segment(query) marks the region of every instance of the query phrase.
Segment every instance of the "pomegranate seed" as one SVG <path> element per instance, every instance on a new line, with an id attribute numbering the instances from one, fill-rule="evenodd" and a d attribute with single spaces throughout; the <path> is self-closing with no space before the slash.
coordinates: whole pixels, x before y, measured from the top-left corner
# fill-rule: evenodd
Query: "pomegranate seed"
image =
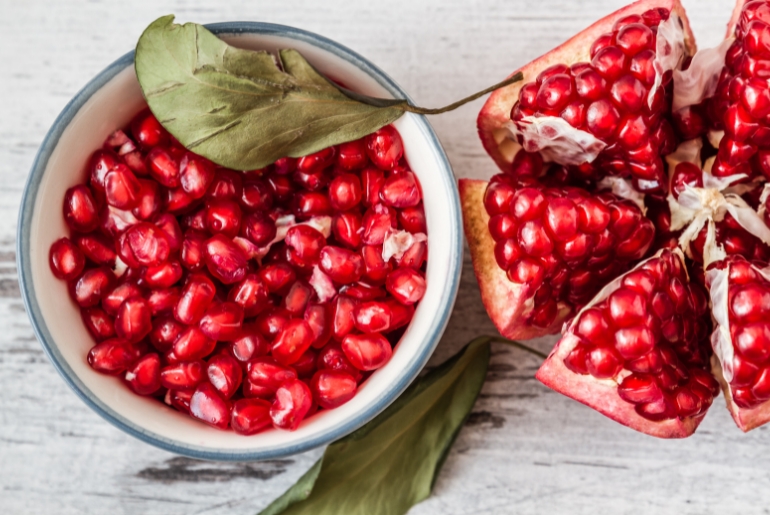
<path id="1" fill-rule="evenodd" d="M 199 325 L 200 329 L 205 335 L 214 340 L 221 341 L 231 341 L 240 337 L 244 314 L 242 307 L 238 304 L 233 302 L 212 303 L 201 319 Z"/>
<path id="2" fill-rule="evenodd" d="M 312 403 L 312 393 L 309 388 L 304 382 L 295 379 L 286 381 L 277 389 L 274 400 L 270 409 L 270 415 L 275 427 L 291 431 L 296 430 L 301 422 L 310 410 Z"/>
<path id="3" fill-rule="evenodd" d="M 168 188 L 177 188 L 180 184 L 179 176 L 180 172 L 179 162 L 168 149 L 156 146 L 151 149 L 147 156 L 148 167 L 151 176 L 162 185 Z"/>
<path id="4" fill-rule="evenodd" d="M 303 281 L 299 280 L 293 283 L 284 297 L 283 307 L 293 316 L 298 316 L 303 314 L 307 305 L 310 301 L 313 294 L 313 291 L 309 285 Z"/>
<path id="5" fill-rule="evenodd" d="M 230 349 L 233 356 L 239 361 L 243 363 L 247 362 L 254 358 L 269 354 L 270 346 L 255 324 L 244 324 L 242 328 L 240 336 L 232 342 Z"/>
<path id="6" fill-rule="evenodd" d="M 181 187 L 166 190 L 165 205 L 169 213 L 179 213 L 184 211 L 191 207 L 195 201 L 195 199 L 184 191 Z"/>
<path id="7" fill-rule="evenodd" d="M 332 231 L 337 242 L 349 248 L 354 249 L 358 248 L 361 244 L 362 222 L 361 214 L 356 211 L 349 211 L 347 212 L 339 213 L 333 218 L 332 225 Z"/>
<path id="8" fill-rule="evenodd" d="M 97 150 L 93 155 L 89 163 L 89 182 L 94 191 L 100 193 L 104 193 L 104 179 L 107 173 L 117 167 L 120 163 L 120 159 L 114 152 L 107 150 Z"/>
<path id="9" fill-rule="evenodd" d="M 184 326 L 168 315 L 162 317 L 158 317 L 152 320 L 152 328 L 149 334 L 150 343 L 160 352 L 164 353 L 169 351 L 173 344 L 184 329 Z"/>
<path id="10" fill-rule="evenodd" d="M 368 207 L 370 207 L 379 202 L 379 194 L 385 179 L 382 171 L 372 167 L 369 167 L 361 172 L 361 179 L 363 195 L 363 204 Z"/>
<path id="11" fill-rule="evenodd" d="M 291 266 L 283 263 L 276 263 L 274 264 L 266 265 L 259 270 L 258 274 L 271 293 L 276 293 L 281 291 L 296 279 L 296 274 Z"/>
<path id="12" fill-rule="evenodd" d="M 297 160 L 295 170 L 302 172 L 307 173 L 323 169 L 331 165 L 334 159 L 335 153 L 335 147 L 329 147 L 327 148 L 309 155 L 302 157 Z"/>
<path id="13" fill-rule="evenodd" d="M 357 304 L 356 300 L 340 294 L 333 302 L 332 307 L 332 334 L 339 341 L 354 329 L 355 323 L 354 311 Z"/>
<path id="14" fill-rule="evenodd" d="M 365 137 L 366 151 L 369 158 L 375 166 L 382 170 L 389 170 L 396 166 L 403 155 L 403 144 L 397 131 L 390 124 Z"/>
<path id="15" fill-rule="evenodd" d="M 183 235 L 180 227 L 175 217 L 168 213 L 162 213 L 153 218 L 153 224 L 160 229 L 165 235 L 172 252 L 175 252 L 181 249 L 183 239 Z"/>
<path id="16" fill-rule="evenodd" d="M 145 396 L 154 394 L 161 388 L 160 373 L 161 363 L 159 355 L 155 353 L 150 353 L 141 358 L 129 369 L 126 372 L 125 378 L 129 386 L 136 394 Z"/>
<path id="17" fill-rule="evenodd" d="M 139 222 L 128 229 L 120 238 L 118 246 L 118 251 L 122 259 L 130 266 L 155 266 L 168 259 L 171 249 L 169 241 L 164 231 L 152 224 L 144 222 Z"/>
<path id="18" fill-rule="evenodd" d="M 151 309 L 152 315 L 156 316 L 163 313 L 171 313 L 177 305 L 181 297 L 179 289 L 175 287 L 164 289 L 151 291 L 147 297 L 147 301 Z"/>
<path id="19" fill-rule="evenodd" d="M 360 181 L 357 175 L 348 173 L 336 176 L 331 182 L 329 189 L 329 198 L 332 206 L 335 210 L 342 211 L 346 211 L 352 209 L 360 203 L 362 199 L 362 190 Z"/>
<path id="20" fill-rule="evenodd" d="M 403 304 L 408 305 L 414 304 L 422 298 L 426 290 L 426 284 L 425 280 L 420 273 L 415 270 L 408 268 L 399 268 L 388 275 L 386 282 L 386 287 L 387 291 Z"/>
<path id="21" fill-rule="evenodd" d="M 267 304 L 269 292 L 267 287 L 260 277 L 255 274 L 248 274 L 239 282 L 232 286 L 228 294 L 228 300 L 241 306 L 244 311 L 245 316 L 253 316 L 259 313 Z"/>
<path id="22" fill-rule="evenodd" d="M 166 132 L 154 116 L 147 111 L 137 116 L 133 121 L 131 125 L 131 131 L 135 139 L 141 146 L 149 148 L 167 143 L 168 136 Z"/>
<path id="23" fill-rule="evenodd" d="M 351 376 L 358 382 L 363 376 L 361 372 L 353 366 L 344 353 L 339 343 L 335 342 L 331 342 L 320 350 L 316 362 L 318 369 L 339 371 Z"/>
<path id="24" fill-rule="evenodd" d="M 230 415 L 231 407 L 228 403 L 211 384 L 204 382 L 197 387 L 190 401 L 190 415 L 200 420 L 213 427 L 220 429 L 227 429 L 229 425 L 231 416 Z"/>
<path id="25" fill-rule="evenodd" d="M 207 237 L 203 233 L 189 229 L 184 235 L 180 252 L 180 259 L 182 266 L 191 271 L 195 271 L 200 269 L 204 266 L 205 244 Z"/>
<path id="26" fill-rule="evenodd" d="M 332 246 L 325 246 L 320 252 L 320 259 L 319 263 L 321 270 L 329 276 L 334 281 L 339 284 L 350 284 L 358 281 L 362 276 L 365 270 L 364 261 L 360 256 L 352 251 L 338 247 Z"/>
<path id="27" fill-rule="evenodd" d="M 143 292 L 137 285 L 129 282 L 125 282 L 120 284 L 119 284 L 106 293 L 101 302 L 103 309 L 109 314 L 113 316 L 117 315 L 118 311 L 125 300 L 134 297 L 141 297 Z"/>
<path id="28" fill-rule="evenodd" d="M 413 234 L 422 233 L 427 233 L 427 226 L 423 207 L 419 206 L 417 207 L 409 207 L 398 211 L 397 217 L 399 223 L 404 230 Z"/>
<path id="29" fill-rule="evenodd" d="M 225 284 L 233 284 L 243 279 L 247 273 L 248 265 L 247 260 L 240 248 L 234 244 L 232 240 L 221 234 L 217 234 L 205 242 L 205 262 L 210 273 L 216 278 Z"/>
<path id="30" fill-rule="evenodd" d="M 193 389 L 205 379 L 205 374 L 206 366 L 204 362 L 197 360 L 177 364 L 163 368 L 160 373 L 160 382 L 162 386 L 170 390 L 183 390 Z"/>
<path id="31" fill-rule="evenodd" d="M 234 201 L 227 199 L 216 199 L 209 202 L 206 212 L 206 226 L 209 232 L 214 233 L 221 233 L 230 238 L 234 237 L 238 234 L 241 223 L 242 213 L 239 205 Z"/>
<path id="32" fill-rule="evenodd" d="M 306 266 L 314 264 L 318 261 L 319 255 L 326 242 L 324 236 L 317 230 L 307 225 L 297 225 L 290 228 L 286 233 L 285 242 L 289 250 L 290 255 L 300 263 Z"/>
<path id="33" fill-rule="evenodd" d="M 239 399 L 233 403 L 230 425 L 233 430 L 237 433 L 245 435 L 253 435 L 271 426 L 272 422 L 270 414 L 271 403 L 265 400 L 259 399 Z"/>
<path id="34" fill-rule="evenodd" d="M 294 368 L 300 378 L 306 379 L 311 377 L 314 373 L 316 371 L 317 351 L 311 347 L 305 352 L 304 352 L 296 362 L 292 364 L 292 368 Z"/>
<path id="35" fill-rule="evenodd" d="M 367 245 L 382 245 L 389 230 L 397 227 L 397 222 L 395 212 L 390 208 L 382 204 L 375 204 L 372 208 L 368 209 L 364 215 L 362 223 L 364 228 L 362 240 Z"/>
<path id="36" fill-rule="evenodd" d="M 311 345 L 315 348 L 321 348 L 328 342 L 331 337 L 332 328 L 331 325 L 331 314 L 326 304 L 311 304 L 306 309 L 304 315 L 304 319 L 310 327 L 314 337 L 313 341 Z"/>
<path id="37" fill-rule="evenodd" d="M 293 368 L 276 363 L 274 359 L 267 357 L 262 357 L 249 362 L 247 368 L 247 376 L 250 383 L 274 393 L 283 383 L 297 378 L 296 372 Z"/>
<path id="38" fill-rule="evenodd" d="M 260 332 L 266 337 L 272 341 L 281 331 L 291 317 L 291 314 L 285 308 L 273 308 L 260 314 L 256 321 L 257 326 Z"/>
<path id="39" fill-rule="evenodd" d="M 134 206 L 131 211 L 134 216 L 140 220 L 149 220 L 159 213 L 162 206 L 162 200 L 161 191 L 158 183 L 151 180 L 138 179 L 139 189 L 136 195 L 136 201 Z"/>
<path id="40" fill-rule="evenodd" d="M 94 269 L 86 270 L 77 280 L 73 286 L 72 291 L 74 300 L 82 307 L 89 307 L 97 305 L 105 294 L 111 290 L 115 277 L 112 271 L 104 267 Z"/>
<path id="41" fill-rule="evenodd" d="M 331 215 L 333 210 L 328 197 L 325 193 L 317 192 L 298 192 L 294 198 L 294 207 L 293 211 L 296 217 L 300 220 L 306 220 L 316 216 Z"/>
<path id="42" fill-rule="evenodd" d="M 357 384 L 355 378 L 350 375 L 343 372 L 331 370 L 321 370 L 314 375 L 310 383 L 310 387 L 316 402 L 322 407 L 326 409 L 333 409 L 349 401 L 356 394 Z"/>
<path id="43" fill-rule="evenodd" d="M 287 366 L 296 362 L 300 357 L 310 346 L 313 342 L 314 338 L 314 334 L 308 323 L 303 320 L 294 319 L 287 322 L 278 334 L 272 345 L 272 355 L 277 362 L 283 365 Z"/>
<path id="44" fill-rule="evenodd" d="M 172 406 L 180 412 L 189 414 L 190 410 L 190 402 L 194 391 L 190 390 L 168 390 L 164 402 L 169 405 Z"/>
<path id="45" fill-rule="evenodd" d="M 392 349 L 390 343 L 383 336 L 378 333 L 359 335 L 348 334 L 342 341 L 341 347 L 345 355 L 353 366 L 358 369 L 364 371 L 374 370 L 380 368 L 388 362 L 392 354 Z"/>
<path id="46" fill-rule="evenodd" d="M 402 174 L 394 175 L 385 180 L 380 189 L 380 197 L 383 203 L 390 206 L 398 208 L 415 207 L 421 202 L 421 192 L 414 176 L 410 171 Z"/>
<path id="47" fill-rule="evenodd" d="M 354 312 L 355 325 L 357 329 L 365 333 L 375 333 L 388 331 L 391 325 L 392 314 L 390 306 L 386 303 L 374 301 L 363 302 L 357 306 Z"/>
<path id="48" fill-rule="evenodd" d="M 111 268 L 115 267 L 116 254 L 113 248 L 112 242 L 105 237 L 97 234 L 89 234 L 87 235 L 80 235 L 74 236 L 73 241 L 82 252 L 87 259 L 98 265 L 105 265 Z"/>
<path id="49" fill-rule="evenodd" d="M 267 216 L 254 213 L 256 214 L 250 214 L 243 218 L 241 225 L 241 234 L 256 245 L 262 247 L 267 245 L 275 238 L 277 231 L 275 223 L 272 219 Z"/>
<path id="50" fill-rule="evenodd" d="M 169 261 L 157 266 L 145 268 L 144 279 L 148 287 L 153 288 L 169 288 L 178 282 L 181 278 L 183 274 L 183 270 L 178 261 Z"/>
<path id="51" fill-rule="evenodd" d="M 198 199 L 203 197 L 214 180 L 216 173 L 212 164 L 199 156 L 191 153 L 186 153 L 180 162 L 179 183 L 184 191 L 192 198 Z"/>
<path id="52" fill-rule="evenodd" d="M 363 139 L 340 144 L 337 149 L 336 162 L 337 166 L 348 171 L 357 170 L 364 167 L 368 161 L 366 150 L 366 145 Z"/>
<path id="53" fill-rule="evenodd" d="M 200 321 L 214 297 L 216 290 L 212 281 L 207 276 L 197 273 L 189 276 L 183 289 L 181 297 L 174 311 L 175 318 L 182 323 L 187 324 L 194 324 Z"/>
<path id="54" fill-rule="evenodd" d="M 90 232 L 96 229 L 99 225 L 99 216 L 96 203 L 88 187 L 83 185 L 79 185 L 68 189 L 65 195 L 63 211 L 65 221 L 72 230 L 82 232 Z"/>
<path id="55" fill-rule="evenodd" d="M 151 314 L 150 308 L 146 300 L 140 297 L 130 297 L 122 303 L 117 313 L 115 320 L 115 329 L 117 336 L 126 340 L 133 342 L 140 340 L 149 334 L 152 329 Z"/>
<path id="56" fill-rule="evenodd" d="M 81 309 L 81 316 L 85 325 L 89 332 L 98 343 L 115 336 L 114 319 L 103 310 L 97 307 Z"/>
<path id="57" fill-rule="evenodd" d="M 207 373 L 209 381 L 220 394 L 227 399 L 233 396 L 240 386 L 242 381 L 243 373 L 240 364 L 232 357 L 226 354 L 222 354 L 214 357 L 209 360 L 207 369 Z"/>
<path id="58" fill-rule="evenodd" d="M 65 237 L 58 240 L 52 244 L 49 254 L 49 261 L 51 269 L 55 277 L 65 280 L 70 280 L 76 278 L 82 271 L 85 265 L 85 257 L 83 253 L 72 241 Z"/>
<path id="59" fill-rule="evenodd" d="M 239 201 L 244 210 L 253 212 L 256 211 L 264 212 L 270 210 L 273 205 L 273 201 L 271 188 L 265 181 L 258 179 L 250 179 L 244 183 L 242 195 Z"/>
<path id="60" fill-rule="evenodd" d="M 91 367 L 98 372 L 110 375 L 116 375 L 121 373 L 131 366 L 141 355 L 141 349 L 136 345 L 119 338 L 114 338 L 99 343 L 90 350 L 87 357 L 88 362 Z"/>
<path id="61" fill-rule="evenodd" d="M 392 269 L 391 265 L 382 258 L 382 245 L 375 246 L 369 245 L 365 245 L 361 247 L 361 253 L 364 265 L 364 273 L 363 277 L 368 281 L 375 284 L 384 282 Z"/>
<path id="62" fill-rule="evenodd" d="M 193 361 L 205 358 L 213 352 L 217 343 L 208 337 L 198 327 L 187 327 L 179 336 L 173 346 L 173 354 L 181 361 Z"/>

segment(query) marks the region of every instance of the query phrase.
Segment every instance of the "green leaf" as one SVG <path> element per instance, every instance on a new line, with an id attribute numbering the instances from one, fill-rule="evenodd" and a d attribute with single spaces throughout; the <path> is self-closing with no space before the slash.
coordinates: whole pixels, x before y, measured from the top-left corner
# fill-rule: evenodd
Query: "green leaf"
<path id="1" fill-rule="evenodd" d="M 289 49 L 279 51 L 280 64 L 270 53 L 232 48 L 201 25 L 191 23 L 173 24 L 174 15 L 157 19 L 142 34 L 136 47 L 135 66 L 140 86 L 151 109 L 162 125 L 187 148 L 225 167 L 241 170 L 261 168 L 284 156 L 299 157 L 339 143 L 360 138 L 392 122 L 403 114 L 406 100 L 386 101 L 376 105 L 351 98 L 318 73 L 297 51 Z"/>
<path id="2" fill-rule="evenodd" d="M 412 506 L 428 497 L 448 453 L 476 399 L 485 379 L 490 353 L 490 337 L 482 337 L 473 341 L 451 359 L 418 379 L 390 406 L 373 420 L 352 434 L 330 445 L 320 460 L 292 487 L 258 515 L 341 515 L 403 515 Z"/>

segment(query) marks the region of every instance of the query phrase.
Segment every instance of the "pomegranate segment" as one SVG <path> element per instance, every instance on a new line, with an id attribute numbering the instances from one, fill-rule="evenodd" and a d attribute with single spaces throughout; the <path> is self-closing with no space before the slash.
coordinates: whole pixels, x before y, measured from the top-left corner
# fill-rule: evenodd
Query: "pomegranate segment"
<path id="1" fill-rule="evenodd" d="M 164 403 L 213 427 L 251 436 L 269 427 L 292 430 L 318 409 L 333 409 L 352 399 L 368 372 L 385 365 L 393 352 L 394 332 L 410 322 L 426 288 L 427 231 L 420 184 L 404 158 L 403 141 L 391 125 L 369 136 L 300 158 L 283 158 L 263 169 L 245 172 L 223 169 L 181 147 L 146 109 L 126 128 L 110 135 L 88 164 L 88 183 L 73 186 L 64 195 L 63 215 L 71 233 L 53 243 L 48 257 L 53 276 L 65 280 L 95 344 L 86 357 L 91 367 L 102 374 L 121 375 L 127 387 L 138 395 L 159 397 L 164 390 Z"/>
<path id="2" fill-rule="evenodd" d="M 681 252 L 665 250 L 613 281 L 575 318 L 536 376 L 544 384 L 587 405 L 636 430 L 660 437 L 686 437 L 696 429 L 718 392 L 718 384 L 709 372 L 710 362 L 708 307 L 702 287 L 689 281 Z"/>

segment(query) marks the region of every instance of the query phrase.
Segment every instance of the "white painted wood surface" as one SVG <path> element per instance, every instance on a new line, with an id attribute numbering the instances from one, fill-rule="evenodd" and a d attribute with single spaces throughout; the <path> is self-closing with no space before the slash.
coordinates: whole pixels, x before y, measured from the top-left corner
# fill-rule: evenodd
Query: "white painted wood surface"
<path id="1" fill-rule="evenodd" d="M 144 27 L 158 16 L 174 12 L 183 21 L 259 20 L 293 25 L 326 35 L 364 54 L 385 69 L 422 105 L 439 106 L 489 85 L 626 2 L 617 0 L 391 0 L 387 2 L 301 1 L 136 0 L 123 2 L 100 0 L 0 0 L 0 230 L 0 511 L 5 514 L 254 514 L 305 472 L 320 451 L 272 462 L 247 464 L 205 463 L 177 457 L 128 437 L 93 413 L 66 387 L 44 355 L 29 326 L 16 283 L 14 240 L 20 195 L 37 147 L 51 123 L 68 100 L 95 74 L 132 47 Z M 540 360 L 520 351 L 496 345 L 488 379 L 470 421 L 454 447 L 431 499 L 414 508 L 410 514 L 671 513 L 768 513 L 770 501 L 770 443 L 766 426 L 744 436 L 732 423 L 720 397 L 697 433 L 685 441 L 661 441 L 633 432 L 546 388 L 532 378 Z M 459 177 L 487 177 L 496 171 L 476 137 L 475 118 L 482 101 L 432 120 Z M 448 332 L 433 361 L 442 361 L 475 335 L 494 331 L 481 304 L 467 255 L 462 288 Z M 685 0 L 701 47 L 720 42 L 732 4 L 730 0 Z M 554 341 L 550 338 L 532 344 L 546 352 Z"/>

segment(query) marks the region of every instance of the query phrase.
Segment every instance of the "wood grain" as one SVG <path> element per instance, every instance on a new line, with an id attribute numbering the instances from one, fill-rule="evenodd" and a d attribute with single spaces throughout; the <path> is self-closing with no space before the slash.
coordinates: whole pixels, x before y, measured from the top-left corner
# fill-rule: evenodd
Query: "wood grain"
<path id="1" fill-rule="evenodd" d="M 259 20 L 292 25 L 324 34 L 362 53 L 385 69 L 422 105 L 438 107 L 489 85 L 624 3 L 620 0 L 392 0 L 388 2 L 300 1 L 135 0 L 131 2 L 60 0 L 0 0 L 0 97 L 4 102 L 0 124 L 0 365 L 0 497 L 3 514 L 252 514 L 282 492 L 314 462 L 320 451 L 262 463 L 236 464 L 199 462 L 160 451 L 123 434 L 93 413 L 68 389 L 47 360 L 33 334 L 20 299 L 16 277 L 14 239 L 20 195 L 38 145 L 62 107 L 91 77 L 132 47 L 144 27 L 156 17 L 173 12 L 183 21 Z M 432 498 L 412 509 L 411 514 L 659 513 L 663 514 L 766 513 L 770 504 L 770 446 L 766 426 L 744 436 L 735 426 L 719 399 L 694 437 L 683 441 L 663 441 L 637 434 L 546 388 L 533 379 L 540 358 L 496 344 L 487 383 L 469 421 L 451 453 Z M 486 178 L 497 169 L 483 151 L 475 132 L 475 118 L 482 100 L 431 120 L 445 147 L 458 177 Z M 450 326 L 431 364 L 443 361 L 474 336 L 495 331 L 485 314 L 466 252 L 461 291 Z M 731 0 L 684 0 L 701 46 L 713 46 L 721 40 L 732 5 Z M 553 337 L 531 342 L 546 353 L 553 344 Z"/>

